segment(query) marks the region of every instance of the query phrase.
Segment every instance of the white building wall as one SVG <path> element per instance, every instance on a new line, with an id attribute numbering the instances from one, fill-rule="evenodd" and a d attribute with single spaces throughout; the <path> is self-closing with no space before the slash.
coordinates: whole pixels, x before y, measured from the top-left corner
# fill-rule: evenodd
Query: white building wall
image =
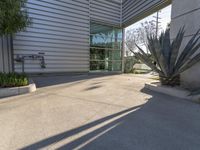
<path id="1" fill-rule="evenodd" d="M 29 15 L 32 20 L 32 23 L 30 27 L 27 27 L 26 31 L 18 33 L 15 35 L 13 43 L 14 53 L 14 57 L 20 56 L 25 54 L 28 55 L 37 54 L 41 52 L 45 54 L 44 55 L 46 65 L 45 69 L 41 68 L 38 60 L 29 60 L 25 61 L 25 73 L 36 73 L 69 72 L 89 72 L 90 56 L 89 46 L 90 26 L 90 21 L 102 22 L 102 23 L 110 25 L 119 26 L 121 21 L 121 5 L 120 1 L 116 0 L 57 0 L 28 0 L 27 6 Z M 14 70 L 18 72 L 22 72 L 22 64 L 18 62 L 14 61 Z"/>
<path id="2" fill-rule="evenodd" d="M 89 28 L 90 24 L 89 13 L 89 1 L 87 0 L 29 0 L 27 4 L 28 11 L 32 22 L 31 26 L 26 29 L 26 31 L 18 33 L 16 35 L 13 42 L 14 52 L 14 56 L 27 54 L 29 55 L 33 54 L 37 54 L 40 52 L 46 53 L 44 55 L 46 66 L 45 70 L 41 68 L 38 60 L 31 61 L 29 60 L 25 61 L 25 72 L 30 73 L 69 72 L 89 72 Z M 22 64 L 15 61 L 15 71 L 20 72 L 22 71 Z"/>
<path id="3" fill-rule="evenodd" d="M 189 40 L 197 31 L 199 28 L 200 30 L 200 0 L 173 0 L 172 5 L 172 13 L 171 32 L 171 38 L 173 39 L 176 35 L 180 28 L 181 26 L 182 28 L 185 24 L 185 29 L 186 31 L 185 36 L 182 47 L 186 46 L 185 45 Z M 189 88 L 199 88 L 200 86 L 200 63 L 198 63 L 190 69 L 182 73 L 181 77 L 182 85 Z"/>

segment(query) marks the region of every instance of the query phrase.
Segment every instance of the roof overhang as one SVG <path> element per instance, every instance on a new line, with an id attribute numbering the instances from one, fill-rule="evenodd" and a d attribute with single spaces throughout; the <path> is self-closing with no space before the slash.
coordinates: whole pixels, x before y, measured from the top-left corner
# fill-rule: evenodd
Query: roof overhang
<path id="1" fill-rule="evenodd" d="M 122 4 L 122 27 L 126 27 L 146 17 L 163 8 L 171 4 L 172 2 L 172 0 L 124 0 Z"/>

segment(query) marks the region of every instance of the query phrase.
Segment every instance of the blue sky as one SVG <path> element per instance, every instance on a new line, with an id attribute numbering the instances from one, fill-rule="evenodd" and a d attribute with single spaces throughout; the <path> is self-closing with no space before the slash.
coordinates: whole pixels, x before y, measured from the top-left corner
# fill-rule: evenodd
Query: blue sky
<path id="1" fill-rule="evenodd" d="M 170 5 L 165 8 L 161 10 L 160 14 L 160 18 L 163 18 L 159 20 L 161 22 L 160 26 L 161 24 L 162 29 L 166 29 L 167 24 L 170 23 L 171 19 L 171 5 Z M 156 16 L 156 13 L 155 13 L 151 15 L 132 25 L 126 28 L 126 30 L 128 30 L 132 28 L 136 28 L 139 27 L 142 22 L 154 20 L 156 19 L 152 16 Z"/>

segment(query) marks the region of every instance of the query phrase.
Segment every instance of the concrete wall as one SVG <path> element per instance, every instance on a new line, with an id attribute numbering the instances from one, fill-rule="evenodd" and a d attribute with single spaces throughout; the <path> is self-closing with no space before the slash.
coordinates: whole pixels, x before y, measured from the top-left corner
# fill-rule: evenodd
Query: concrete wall
<path id="1" fill-rule="evenodd" d="M 171 32 L 171 38 L 173 39 L 176 35 L 180 28 L 181 27 L 184 25 L 186 30 L 185 36 L 182 47 L 186 46 L 185 45 L 194 34 L 200 27 L 200 0 L 173 0 L 172 5 L 172 13 Z M 190 69 L 184 72 L 181 76 L 182 85 L 189 88 L 196 88 L 200 87 L 200 63 L 198 64 L 197 64 Z"/>
<path id="2" fill-rule="evenodd" d="M 11 41 L 10 37 L 8 37 L 2 36 L 4 37 L 0 37 L 0 72 L 11 72 L 12 70 L 12 52 Z"/>

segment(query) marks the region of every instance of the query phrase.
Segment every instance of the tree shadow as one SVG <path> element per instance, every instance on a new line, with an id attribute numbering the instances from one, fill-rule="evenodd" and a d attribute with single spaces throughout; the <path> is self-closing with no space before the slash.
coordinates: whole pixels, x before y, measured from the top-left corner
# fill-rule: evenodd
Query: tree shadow
<path id="1" fill-rule="evenodd" d="M 100 119 L 87 124 L 71 130 L 58 134 L 48 138 L 35 143 L 23 148 L 22 149 L 22 150 L 37 149 L 43 148 L 51 144 L 56 143 L 62 140 L 72 136 L 79 133 L 83 131 L 91 128 L 100 124 L 113 118 L 128 112 L 141 107 L 141 105 L 137 106 L 136 106 L 122 111 Z"/>
<path id="2" fill-rule="evenodd" d="M 135 150 L 133 149 L 140 150 L 178 150 L 176 149 L 186 150 L 190 149 L 195 150 L 199 150 L 200 144 L 199 142 L 200 138 L 200 110 L 200 106 L 196 104 L 186 101 L 165 95 L 149 91 L 150 90 L 143 89 L 142 91 L 147 93 L 152 96 L 145 104 L 127 109 L 123 111 L 114 114 L 95 121 L 74 129 L 56 135 L 32 144 L 26 147 L 22 148 L 22 150 L 35 149 L 40 149 L 50 145 L 66 139 L 72 136 L 96 126 L 110 120 L 113 120 L 104 125 L 70 142 L 59 147 L 58 149 L 61 150 L 75 149 L 92 150 L 96 149 L 101 150 L 109 150 L 113 149 L 118 150 Z"/>
<path id="3" fill-rule="evenodd" d="M 102 87 L 102 85 L 94 85 L 96 86 L 91 86 L 85 89 L 84 90 L 84 91 L 88 91 L 97 89 Z"/>

